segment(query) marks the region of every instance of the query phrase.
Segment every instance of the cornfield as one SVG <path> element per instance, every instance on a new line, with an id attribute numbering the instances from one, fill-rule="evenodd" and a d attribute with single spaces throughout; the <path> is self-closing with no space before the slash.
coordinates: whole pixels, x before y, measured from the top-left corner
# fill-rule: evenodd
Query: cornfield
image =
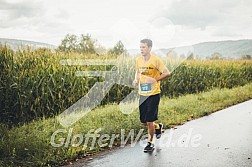
<path id="1" fill-rule="evenodd" d="M 31 50 L 28 48 L 25 50 L 19 50 L 15 52 L 5 46 L 0 48 L 0 97 L 0 121 L 7 124 L 16 124 L 27 122 L 44 117 L 52 117 L 62 112 L 86 94 L 96 82 L 103 82 L 105 78 L 101 77 L 76 76 L 76 71 L 110 71 L 114 66 L 108 65 L 91 66 L 83 65 L 61 65 L 60 61 L 64 59 L 92 59 L 97 58 L 102 61 L 108 60 L 115 57 L 105 56 L 89 55 L 65 54 L 57 52 L 52 52 L 46 49 Z M 252 61 L 230 60 L 224 60 L 220 61 L 186 61 L 174 70 L 171 77 L 162 81 L 161 85 L 162 91 L 162 95 L 173 97 L 205 91 L 215 87 L 222 88 L 231 88 L 237 86 L 241 86 L 252 81 Z M 134 77 L 135 67 L 135 62 L 133 58 L 128 57 L 124 57 L 115 62 L 119 65 L 118 70 L 120 74 L 118 76 L 117 83 L 123 83 L 125 85 L 115 84 L 105 96 L 100 105 L 116 102 L 117 104 L 133 90 L 129 86 Z M 167 63 L 170 60 L 163 60 Z"/>

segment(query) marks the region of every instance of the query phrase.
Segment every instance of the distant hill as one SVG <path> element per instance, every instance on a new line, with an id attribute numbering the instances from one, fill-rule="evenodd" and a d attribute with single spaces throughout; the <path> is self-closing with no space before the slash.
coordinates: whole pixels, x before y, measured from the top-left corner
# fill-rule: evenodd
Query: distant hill
<path id="1" fill-rule="evenodd" d="M 194 52 L 195 55 L 199 55 L 200 57 L 204 56 L 203 57 L 209 56 L 214 53 L 217 52 L 221 54 L 223 56 L 227 58 L 230 58 L 235 59 L 240 58 L 241 55 L 246 54 L 252 55 L 252 40 L 237 40 L 235 41 L 228 41 L 210 42 L 206 42 L 193 45 L 195 51 Z"/>
<path id="2" fill-rule="evenodd" d="M 44 43 L 31 41 L 26 40 L 10 39 L 4 38 L 0 38 L 0 45 L 5 45 L 5 44 L 9 46 L 11 49 L 16 50 L 19 48 L 26 47 L 28 46 L 32 48 L 32 49 L 43 48 L 55 49 L 56 47 L 56 46 Z"/>
<path id="3" fill-rule="evenodd" d="M 252 40 L 249 39 L 245 40 L 230 40 L 226 41 L 208 42 L 199 43 L 191 46 L 187 46 L 174 48 L 162 49 L 152 51 L 155 53 L 163 56 L 172 51 L 176 52 L 178 55 L 182 55 L 188 56 L 188 53 L 191 52 L 196 56 L 197 56 L 201 58 L 205 58 L 212 55 L 212 54 L 216 52 L 220 54 L 224 57 L 230 59 L 239 59 L 241 55 L 245 54 L 252 55 Z M 140 53 L 139 49 L 132 49 L 127 52 L 131 55 L 135 55 Z"/>
<path id="4" fill-rule="evenodd" d="M 210 56 L 214 53 L 218 53 L 222 55 L 224 57 L 230 59 L 239 59 L 241 55 L 248 54 L 248 55 L 252 55 L 252 41 L 251 39 L 248 39 L 244 40 L 234 40 L 222 41 L 210 42 L 206 42 L 195 44 L 191 46 L 178 47 L 174 48 L 164 48 L 157 50 L 153 50 L 153 52 L 159 55 L 164 56 L 168 53 L 172 51 L 172 52 L 176 52 L 176 54 L 180 56 L 182 55 L 187 57 L 190 53 L 193 53 L 195 57 L 196 56 L 204 59 L 205 58 Z M 44 43 L 31 41 L 14 39 L 0 38 L 0 46 L 2 43 L 2 45 L 6 44 L 10 46 L 13 50 L 16 50 L 21 47 L 29 46 L 33 49 L 40 48 L 46 48 L 55 49 L 58 47 L 56 46 Z M 129 48 L 128 53 L 133 56 L 141 53 L 139 49 L 130 49 Z"/>

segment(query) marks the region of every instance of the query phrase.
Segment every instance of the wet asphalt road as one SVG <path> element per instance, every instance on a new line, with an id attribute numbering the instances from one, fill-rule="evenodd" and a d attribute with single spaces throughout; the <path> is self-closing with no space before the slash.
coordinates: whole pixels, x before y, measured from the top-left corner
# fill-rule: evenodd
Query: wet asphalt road
<path id="1" fill-rule="evenodd" d="M 144 153 L 143 150 L 146 141 L 139 141 L 133 148 L 129 145 L 122 148 L 116 149 L 110 152 L 101 153 L 100 155 L 94 156 L 92 160 L 79 161 L 69 166 L 84 167 L 140 167 L 158 167 L 181 166 L 190 166 L 194 167 L 198 166 L 221 167 L 252 167 L 252 100 L 231 107 L 193 121 L 188 122 L 183 125 L 175 127 L 178 129 L 170 129 L 165 131 L 162 135 L 161 139 L 155 141 L 155 150 L 151 153 Z"/>

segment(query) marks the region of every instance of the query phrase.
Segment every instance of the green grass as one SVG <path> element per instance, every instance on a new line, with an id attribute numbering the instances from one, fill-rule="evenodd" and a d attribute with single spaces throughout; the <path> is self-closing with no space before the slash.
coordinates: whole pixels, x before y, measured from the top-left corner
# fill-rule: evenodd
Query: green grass
<path id="1" fill-rule="evenodd" d="M 64 147 L 64 146 L 57 148 L 51 146 L 50 141 L 51 136 L 57 129 L 64 129 L 57 121 L 55 118 L 38 120 L 34 122 L 10 129 L 3 125 L 0 125 L 0 166 L 53 166 L 66 163 L 68 161 L 73 161 L 78 158 L 92 155 L 109 148 L 100 148 L 96 142 L 94 149 L 90 150 L 91 141 L 84 148 L 82 144 L 78 147 Z M 230 89 L 215 89 L 208 92 L 187 95 L 172 99 L 162 96 L 160 104 L 159 121 L 164 123 L 166 128 L 176 125 L 182 124 L 189 120 L 201 117 L 235 104 L 248 100 L 252 98 L 252 83 L 243 86 Z M 138 111 L 136 109 L 131 115 L 125 115 L 120 112 L 118 105 L 114 104 L 115 105 L 110 104 L 96 109 L 91 112 L 72 126 L 73 130 L 72 136 L 79 133 L 86 134 L 91 129 L 104 128 L 99 134 L 119 134 L 122 128 L 126 130 L 126 134 L 132 129 L 138 131 L 143 128 L 140 124 Z M 67 133 L 61 134 L 56 137 L 58 138 L 67 138 Z M 115 139 L 115 144 L 120 142 L 120 137 Z M 145 133 L 147 132 L 145 128 Z"/>

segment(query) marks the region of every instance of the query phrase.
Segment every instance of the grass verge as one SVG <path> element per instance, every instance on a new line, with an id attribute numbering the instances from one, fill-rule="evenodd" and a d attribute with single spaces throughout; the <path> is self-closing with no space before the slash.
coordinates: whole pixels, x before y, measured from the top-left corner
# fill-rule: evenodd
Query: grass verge
<path id="1" fill-rule="evenodd" d="M 24 125 L 20 127 L 9 129 L 4 125 L 0 125 L 0 166 L 56 166 L 62 164 L 66 164 L 79 158 L 90 156 L 103 150 L 110 149 L 107 144 L 112 140 L 103 140 L 103 148 L 98 143 L 98 139 L 94 142 L 93 138 L 87 138 L 86 134 L 92 129 L 95 131 L 102 127 L 98 133 L 101 135 L 106 134 L 111 137 L 112 134 L 118 134 L 118 136 L 114 136 L 113 147 L 120 145 L 121 140 L 124 139 L 121 135 L 121 129 L 125 130 L 125 138 L 133 128 L 135 137 L 142 127 L 140 124 L 138 111 L 136 109 L 131 115 L 125 115 L 119 111 L 119 105 L 113 104 L 115 105 L 108 105 L 95 109 L 86 116 L 69 128 L 65 130 L 54 118 L 44 119 Z M 252 99 L 252 83 L 251 83 L 244 86 L 231 89 L 215 89 L 207 92 L 182 96 L 175 99 L 170 99 L 166 97 L 161 98 L 159 114 L 159 121 L 164 123 L 166 128 L 176 125 L 180 125 L 187 121 L 204 116 L 219 110 L 247 100 Z M 62 133 L 58 133 L 54 141 L 61 146 L 58 147 L 53 147 L 50 140 L 53 133 L 61 128 Z M 82 135 L 83 139 L 81 140 L 80 136 L 74 139 L 77 134 Z M 67 147 L 66 143 L 70 143 Z M 146 128 L 144 132 L 146 133 Z"/>

